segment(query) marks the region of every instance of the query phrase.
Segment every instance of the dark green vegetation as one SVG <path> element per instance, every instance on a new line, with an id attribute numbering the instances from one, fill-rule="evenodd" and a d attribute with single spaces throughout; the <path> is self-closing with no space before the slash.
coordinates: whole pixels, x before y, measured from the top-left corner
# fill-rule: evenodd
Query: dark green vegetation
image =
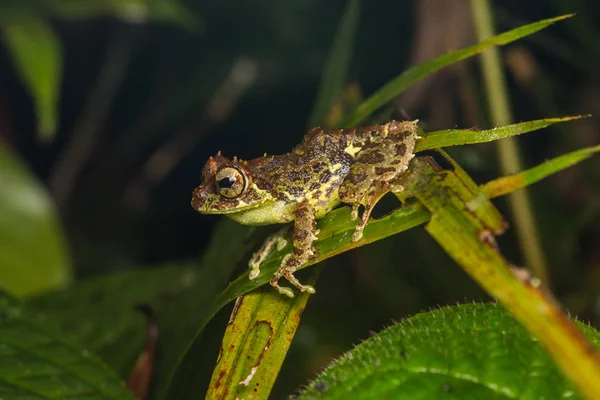
<path id="1" fill-rule="evenodd" d="M 465 29 L 473 16 L 465 3 L 431 2 L 348 2 L 232 4 L 161 1 L 83 3 L 55 0 L 46 2 L 0 2 L 3 47 L 0 64 L 0 284 L 5 292 L 0 301 L 0 392 L 5 399 L 131 399 L 122 385 L 144 345 L 147 325 L 135 305 L 150 305 L 159 325 L 158 355 L 149 397 L 174 399 L 232 397 L 281 398 L 314 379 L 303 396 L 341 396 L 353 388 L 356 398 L 387 392 L 395 398 L 471 398 L 560 397 L 577 391 L 590 398 L 598 379 L 600 361 L 546 295 L 522 274 L 516 279 L 510 264 L 497 253 L 485 233 L 501 230 L 502 221 L 489 199 L 531 184 L 533 212 L 542 240 L 543 267 L 551 289 L 568 310 L 598 325 L 598 260 L 594 243 L 598 233 L 598 177 L 593 158 L 541 182 L 536 182 L 590 157 L 597 149 L 597 119 L 550 118 L 597 112 L 599 54 L 593 20 L 599 6 L 569 1 L 545 1 L 525 9 L 515 2 L 494 10 L 498 33 L 544 17 L 578 11 L 576 18 L 549 20 L 523 26 L 469 48 L 477 39 Z M 307 282 L 318 279 L 317 295 L 284 299 L 263 285 L 288 249 L 270 255 L 257 282 L 248 281 L 245 263 L 270 228 L 253 229 L 197 214 L 189 206 L 190 191 L 200 180 L 200 165 L 217 150 L 247 158 L 286 151 L 299 142 L 307 125 L 347 126 L 404 118 L 419 118 L 425 131 L 417 151 L 496 140 L 548 127 L 519 139 L 525 172 L 499 180 L 493 145 L 451 147 L 452 158 L 429 152 L 446 171 L 437 171 L 425 163 L 411 182 L 405 206 L 368 225 L 363 240 L 352 244 L 348 208 L 338 209 L 319 222 L 318 260 L 329 260 L 299 275 Z M 514 121 L 532 121 L 496 129 L 446 130 L 452 127 L 494 127 L 497 119 L 487 73 L 476 61 L 453 63 L 501 44 Z M 515 265 L 523 265 L 530 238 L 515 235 L 519 223 L 501 200 L 497 204 L 513 227 L 499 239 L 502 254 Z M 369 340 L 315 379 L 328 362 L 386 324 L 418 313 Z M 490 300 L 488 293 L 500 300 L 530 333 L 498 306 L 476 304 L 418 314 L 437 305 Z M 230 301 L 246 293 L 229 325 Z M 578 325 L 594 344 L 599 340 L 596 330 Z M 224 352 L 210 381 L 221 340 Z M 486 290 L 474 283 L 448 254 Z"/>

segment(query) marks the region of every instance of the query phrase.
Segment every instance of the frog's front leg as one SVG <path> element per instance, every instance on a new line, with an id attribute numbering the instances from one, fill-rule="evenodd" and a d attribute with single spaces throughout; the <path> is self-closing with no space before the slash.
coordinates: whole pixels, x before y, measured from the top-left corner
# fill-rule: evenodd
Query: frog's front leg
<path id="1" fill-rule="evenodd" d="M 270 281 L 271 285 L 278 290 L 279 293 L 284 294 L 290 297 L 294 297 L 293 291 L 289 288 L 279 286 L 278 282 L 281 277 L 285 278 L 302 292 L 315 293 L 315 289 L 311 286 L 301 284 L 293 275 L 296 270 L 310 259 L 316 253 L 312 243 L 317 239 L 318 232 L 316 229 L 315 210 L 307 203 L 300 203 L 298 207 L 294 212 L 295 222 L 293 233 L 293 251 L 284 257 L 281 265 Z"/>

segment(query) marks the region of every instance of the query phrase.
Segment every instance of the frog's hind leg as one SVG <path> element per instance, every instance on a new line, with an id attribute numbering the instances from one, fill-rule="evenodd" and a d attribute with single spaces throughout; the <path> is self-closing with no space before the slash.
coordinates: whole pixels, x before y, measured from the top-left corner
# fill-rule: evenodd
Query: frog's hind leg
<path id="1" fill-rule="evenodd" d="M 353 211 L 352 212 L 353 219 L 358 218 L 358 209 L 360 205 L 364 205 L 364 210 L 356 227 L 352 237 L 352 241 L 355 242 L 361 239 L 363 234 L 363 231 L 370 218 L 372 212 L 375 206 L 386 193 L 390 191 L 388 182 L 378 182 L 369 189 L 369 191 L 359 203 L 355 203 L 352 207 Z"/>
<path id="2" fill-rule="evenodd" d="M 289 288 L 279 286 L 278 282 L 281 277 L 285 278 L 302 292 L 315 293 L 314 287 L 307 285 L 303 285 L 293 275 L 296 270 L 310 259 L 316 253 L 312 243 L 317 239 L 316 223 L 313 208 L 307 203 L 301 203 L 295 212 L 295 224 L 293 234 L 293 252 L 285 256 L 280 267 L 272 278 L 270 284 L 281 293 L 290 297 L 294 297 L 293 291 Z"/>
<path id="3" fill-rule="evenodd" d="M 339 193 L 341 201 L 352 205 L 352 219 L 357 219 L 359 206 L 363 204 L 365 208 L 351 240 L 356 241 L 361 240 L 363 231 L 367 223 L 374 207 L 383 196 L 390 191 L 393 183 L 395 192 L 401 190 L 400 186 L 394 183 L 405 173 L 412 158 L 417 137 L 417 121 L 412 122 L 394 122 L 384 125 L 385 130 L 374 136 L 371 140 L 358 155 L 340 188 Z"/>

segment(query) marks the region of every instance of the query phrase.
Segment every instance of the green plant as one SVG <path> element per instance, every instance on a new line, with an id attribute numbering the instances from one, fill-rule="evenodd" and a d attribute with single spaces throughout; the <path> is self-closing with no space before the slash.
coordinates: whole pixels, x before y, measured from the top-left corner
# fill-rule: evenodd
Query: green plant
<path id="1" fill-rule="evenodd" d="M 497 251 L 492 235 L 504 229 L 503 219 L 489 200 L 529 185 L 593 155 L 600 147 L 587 148 L 564 155 L 530 169 L 478 186 L 441 147 L 493 141 L 579 118 L 568 117 L 538 120 L 486 130 L 451 130 L 423 133 L 417 149 L 435 157 L 422 159 L 416 168 L 403 207 L 369 224 L 361 241 L 352 244 L 349 233 L 354 229 L 347 208 L 339 208 L 319 222 L 320 237 L 316 262 L 422 224 L 453 258 L 530 330 L 525 332 L 503 309 L 488 305 L 471 305 L 420 314 L 367 341 L 314 381 L 302 395 L 306 398 L 343 396 L 350 391 L 366 399 L 382 392 L 393 393 L 397 398 L 435 394 L 510 397 L 525 393 L 529 397 L 574 395 L 575 389 L 584 397 L 593 398 L 600 375 L 600 362 L 589 344 L 541 287 L 523 271 L 514 269 Z M 178 399 L 202 397 L 206 392 L 195 367 L 207 353 L 199 338 L 208 323 L 222 307 L 239 297 L 222 344 L 223 351 L 208 390 L 208 398 L 247 397 L 268 398 L 309 296 L 303 295 L 289 301 L 264 285 L 289 247 L 270 255 L 263 266 L 263 274 L 255 281 L 248 281 L 246 271 L 220 292 L 235 267 L 247 259 L 255 234 L 227 220 L 217 228 L 200 264 L 191 263 L 114 274 L 74 284 L 71 288 L 30 300 L 26 307 L 5 295 L 0 303 L 0 338 L 3 354 L 0 370 L 0 385 L 9 398 L 61 398 L 71 394 L 84 398 L 131 398 L 118 377 L 126 377 L 144 341 L 142 317 L 130 311 L 136 303 L 148 304 L 154 311 L 159 325 L 162 361 L 154 383 L 156 398 Z M 337 126 L 353 126 L 364 123 L 402 91 L 437 70 L 496 45 L 506 44 L 538 31 L 565 17 L 541 21 L 501 34 L 472 47 L 447 54 L 406 71 L 347 114 L 327 113 L 333 106 L 348 100 L 340 97 L 346 82 L 333 77 L 344 77 L 358 20 L 358 1 L 351 1 L 334 45 L 311 122 Z M 537 367 L 542 372 L 521 378 L 517 368 Z M 597 343 L 598 333 L 590 328 L 583 328 L 589 341 Z M 373 377 L 372 367 L 387 372 L 380 377 Z M 181 325 L 183 315 L 193 318 L 193 324 Z M 550 352 L 559 368 L 555 367 L 540 343 Z M 574 387 L 561 377 L 559 369 L 569 377 Z M 311 279 L 316 280 L 319 268 L 313 270 Z M 488 369 L 492 372 L 485 376 L 476 372 Z M 481 354 L 494 354 L 491 362 Z M 0 193 L 17 193 L 11 188 Z M 11 213 L 9 202 L 3 211 Z M 22 369 L 12 367 L 17 360 Z M 101 356 L 101 363 L 90 352 Z M 351 381 L 347 376 L 364 378 Z M 440 171 L 436 163 L 445 165 Z"/>

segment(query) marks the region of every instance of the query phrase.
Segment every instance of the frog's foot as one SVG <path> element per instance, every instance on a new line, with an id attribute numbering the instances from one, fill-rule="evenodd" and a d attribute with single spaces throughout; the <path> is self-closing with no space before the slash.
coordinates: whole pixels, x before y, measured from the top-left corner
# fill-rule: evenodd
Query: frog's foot
<path id="1" fill-rule="evenodd" d="M 304 285 L 299 282 L 297 278 L 293 275 L 297 268 L 304 263 L 296 254 L 287 254 L 282 261 L 282 264 L 278 270 L 273 276 L 270 283 L 279 293 L 287 296 L 293 299 L 294 295 L 292 288 L 287 287 L 283 287 L 278 284 L 279 279 L 283 277 L 302 292 L 306 292 L 313 294 L 316 292 L 313 286 L 309 285 Z M 311 256 L 315 252 L 311 251 Z"/>
<path id="2" fill-rule="evenodd" d="M 289 229 L 285 228 L 269 236 L 258 251 L 254 253 L 249 262 L 250 271 L 249 275 L 249 279 L 253 280 L 260 275 L 260 266 L 270 252 L 272 248 L 276 245 L 276 249 L 279 251 L 283 249 L 287 244 L 287 241 L 285 237 L 288 230 Z"/>

